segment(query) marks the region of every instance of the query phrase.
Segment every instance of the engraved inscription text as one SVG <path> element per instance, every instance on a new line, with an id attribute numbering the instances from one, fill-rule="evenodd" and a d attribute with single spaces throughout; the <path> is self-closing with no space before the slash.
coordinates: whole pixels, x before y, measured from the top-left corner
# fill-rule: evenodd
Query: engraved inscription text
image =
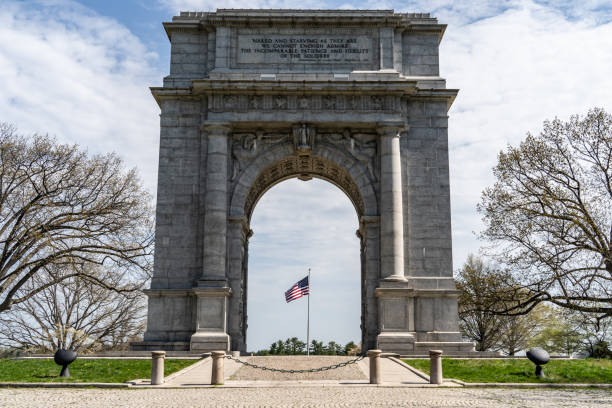
<path id="1" fill-rule="evenodd" d="M 238 35 L 237 63 L 269 64 L 282 63 L 302 63 L 309 64 L 332 63 L 371 63 L 373 58 L 372 41 L 371 36 L 342 34 L 336 35 L 324 35 L 320 34 L 300 35 L 266 34 L 262 35 Z"/>

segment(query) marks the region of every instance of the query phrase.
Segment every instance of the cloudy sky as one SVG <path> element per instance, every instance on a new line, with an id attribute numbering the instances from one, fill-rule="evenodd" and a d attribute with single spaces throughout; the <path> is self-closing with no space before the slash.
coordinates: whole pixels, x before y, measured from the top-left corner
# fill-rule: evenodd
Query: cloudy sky
<path id="1" fill-rule="evenodd" d="M 612 0 L 477 0 L 473 1 L 429 0 L 404 1 L 228 0 L 222 6 L 228 8 L 260 7 L 277 8 L 346 8 L 393 9 L 397 12 L 429 12 L 448 27 L 440 49 L 441 72 L 449 87 L 461 90 L 451 110 L 449 129 L 453 228 L 454 264 L 457 269 L 469 253 L 478 251 L 480 244 L 474 234 L 482 228 L 475 208 L 482 190 L 493 182 L 491 170 L 496 161 L 496 154 L 508 144 L 518 144 L 528 131 L 538 132 L 543 119 L 584 113 L 594 105 L 612 111 Z M 147 87 L 160 85 L 169 68 L 169 45 L 161 24 L 182 10 L 212 10 L 220 3 L 209 0 L 40 0 L 24 1 L 0 0 L 0 121 L 12 122 L 24 133 L 39 132 L 55 135 L 60 141 L 78 143 L 92 152 L 118 151 L 129 167 L 137 167 L 148 189 L 155 194 L 158 147 L 158 109 Z M 275 339 L 296 336 L 305 339 L 306 302 L 301 300 L 285 305 L 282 292 L 312 269 L 311 337 L 343 343 L 360 338 L 359 244 L 355 236 L 357 217 L 348 199 L 335 187 L 323 181 L 300 182 L 294 179 L 275 186 L 262 198 L 254 212 L 249 259 L 249 349 L 265 348 Z"/>

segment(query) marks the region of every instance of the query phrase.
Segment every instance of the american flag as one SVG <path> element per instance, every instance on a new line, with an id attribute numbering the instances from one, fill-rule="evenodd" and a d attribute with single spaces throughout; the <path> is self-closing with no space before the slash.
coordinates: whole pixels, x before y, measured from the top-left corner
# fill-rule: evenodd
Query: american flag
<path id="1" fill-rule="evenodd" d="M 309 295 L 309 277 L 307 276 L 295 284 L 289 289 L 285 293 L 285 299 L 287 303 L 300 298 L 303 296 Z"/>

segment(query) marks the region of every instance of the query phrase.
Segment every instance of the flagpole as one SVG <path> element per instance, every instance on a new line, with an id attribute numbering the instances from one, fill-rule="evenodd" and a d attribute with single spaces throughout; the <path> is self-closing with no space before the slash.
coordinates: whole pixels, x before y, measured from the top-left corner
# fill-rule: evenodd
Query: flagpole
<path id="1" fill-rule="evenodd" d="M 310 345 L 309 338 L 309 324 L 310 296 L 310 284 L 311 286 L 310 277 L 310 267 L 308 270 L 308 285 L 309 290 L 308 295 L 308 304 L 307 323 L 307 355 L 309 358 L 309 349 Z"/>

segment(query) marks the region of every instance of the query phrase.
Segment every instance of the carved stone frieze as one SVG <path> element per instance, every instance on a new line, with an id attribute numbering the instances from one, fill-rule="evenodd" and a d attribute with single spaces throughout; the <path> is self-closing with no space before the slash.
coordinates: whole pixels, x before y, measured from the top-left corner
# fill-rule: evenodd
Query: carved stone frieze
<path id="1" fill-rule="evenodd" d="M 232 163 L 232 172 L 230 180 L 232 181 L 239 175 L 242 170 L 248 166 L 248 163 L 264 150 L 270 146 L 290 140 L 290 135 L 287 133 L 277 133 L 265 132 L 260 129 L 255 132 L 237 133 L 232 134 L 232 145 L 231 149 Z"/>
<path id="2" fill-rule="evenodd" d="M 346 129 L 341 133 L 325 133 L 320 135 L 320 140 L 327 142 L 335 146 L 339 147 L 342 151 L 347 152 L 366 167 L 373 181 L 377 181 L 378 177 L 377 171 L 378 167 L 375 165 L 377 148 L 377 135 L 365 133 L 351 133 L 350 129 Z"/>
<path id="3" fill-rule="evenodd" d="M 263 97 L 259 95 L 249 95 L 247 100 L 248 104 L 248 109 L 251 110 L 258 110 L 263 108 Z"/>
<path id="4" fill-rule="evenodd" d="M 298 111 L 302 110 L 342 112 L 349 111 L 378 111 L 397 112 L 402 110 L 400 95 L 366 95 L 318 94 L 305 95 L 287 94 L 259 94 L 255 95 L 239 94 L 215 94 L 210 96 L 209 103 L 212 112 L 226 112 L 237 111 L 241 112 L 252 111 Z"/>

